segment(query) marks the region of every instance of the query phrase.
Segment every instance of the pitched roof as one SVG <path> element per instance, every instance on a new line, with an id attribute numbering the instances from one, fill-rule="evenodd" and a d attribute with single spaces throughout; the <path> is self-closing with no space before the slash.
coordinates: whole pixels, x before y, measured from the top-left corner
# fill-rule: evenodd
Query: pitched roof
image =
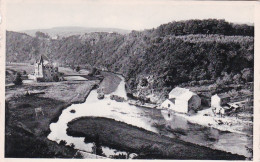
<path id="1" fill-rule="evenodd" d="M 177 87 L 173 89 L 169 94 L 169 97 L 170 95 L 172 99 L 172 97 L 174 98 L 182 100 L 186 100 L 188 101 L 193 95 L 197 95 L 196 94 L 192 92 L 188 89 Z"/>
<path id="2" fill-rule="evenodd" d="M 50 61 L 48 57 L 44 55 L 39 56 L 41 57 L 35 62 L 39 63 L 43 63 L 45 65 L 49 63 Z"/>

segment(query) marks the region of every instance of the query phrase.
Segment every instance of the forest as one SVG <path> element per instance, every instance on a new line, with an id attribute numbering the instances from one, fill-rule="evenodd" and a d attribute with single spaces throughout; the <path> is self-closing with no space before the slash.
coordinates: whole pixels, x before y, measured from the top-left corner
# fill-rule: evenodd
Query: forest
<path id="1" fill-rule="evenodd" d="M 254 48 L 254 26 L 230 23 L 224 20 L 210 19 L 205 20 L 193 20 L 174 22 L 163 24 L 156 28 L 142 31 L 133 31 L 128 34 L 109 33 L 103 32 L 88 33 L 80 35 L 75 35 L 67 37 L 60 36 L 57 38 L 53 39 L 46 33 L 37 32 L 34 37 L 21 33 L 11 31 L 7 31 L 6 36 L 6 62 L 28 62 L 33 63 L 40 55 L 44 54 L 54 62 L 58 62 L 61 66 L 82 67 L 94 67 L 123 74 L 127 82 L 129 93 L 136 93 L 140 88 L 149 86 L 150 90 L 167 93 L 174 87 L 181 84 L 195 82 L 227 84 L 236 84 L 249 82 L 253 82 Z"/>

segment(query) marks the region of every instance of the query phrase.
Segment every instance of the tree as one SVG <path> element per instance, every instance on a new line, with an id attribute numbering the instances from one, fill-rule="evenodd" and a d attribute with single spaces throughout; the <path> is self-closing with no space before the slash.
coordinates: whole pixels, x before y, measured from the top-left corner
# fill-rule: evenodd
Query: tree
<path id="1" fill-rule="evenodd" d="M 50 38 L 50 36 L 46 33 L 42 33 L 44 32 L 37 31 L 35 34 L 36 37 L 39 38 Z"/>
<path id="2" fill-rule="evenodd" d="M 246 68 L 241 71 L 242 74 L 242 78 L 247 82 L 249 82 L 253 81 L 253 73 L 251 69 L 250 68 Z"/>
<path id="3" fill-rule="evenodd" d="M 76 72 L 79 72 L 80 71 L 80 67 L 78 65 L 76 68 Z"/>
<path id="4" fill-rule="evenodd" d="M 22 81 L 21 74 L 18 72 L 16 75 L 15 80 L 12 82 L 16 85 L 22 85 L 23 82 Z"/>
<path id="5" fill-rule="evenodd" d="M 73 143 L 71 144 L 70 145 L 71 148 L 75 148 L 75 146 Z"/>
<path id="6" fill-rule="evenodd" d="M 139 84 L 143 87 L 146 87 L 148 84 L 148 82 L 146 78 L 142 78 L 141 80 L 141 84 Z"/>
<path id="7" fill-rule="evenodd" d="M 240 84 L 241 82 L 241 74 L 236 74 L 235 76 L 234 74 L 233 81 L 235 84 Z"/>
<path id="8" fill-rule="evenodd" d="M 229 74 L 226 72 L 225 71 L 223 78 L 222 79 L 224 84 L 226 84 L 226 85 L 231 83 L 232 79 L 232 78 L 231 74 Z"/>
<path id="9" fill-rule="evenodd" d="M 24 69 L 23 74 L 24 75 L 28 74 L 27 73 Z"/>
<path id="10" fill-rule="evenodd" d="M 104 156 L 101 143 L 99 137 L 98 133 L 97 135 L 96 133 L 95 138 L 94 144 L 92 148 L 92 152 L 96 154 L 97 155 Z"/>

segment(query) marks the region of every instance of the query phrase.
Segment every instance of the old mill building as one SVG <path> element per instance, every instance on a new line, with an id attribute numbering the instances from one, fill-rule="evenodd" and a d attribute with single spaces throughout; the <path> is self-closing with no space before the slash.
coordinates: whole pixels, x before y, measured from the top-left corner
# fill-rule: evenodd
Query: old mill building
<path id="1" fill-rule="evenodd" d="M 193 92 L 192 92 L 188 89 L 177 87 L 176 86 L 169 94 L 169 98 L 162 103 L 161 106 L 163 108 L 169 109 L 178 112 L 183 113 L 187 113 L 191 111 L 191 110 L 195 111 L 199 109 L 201 105 L 201 100 L 199 96 Z"/>

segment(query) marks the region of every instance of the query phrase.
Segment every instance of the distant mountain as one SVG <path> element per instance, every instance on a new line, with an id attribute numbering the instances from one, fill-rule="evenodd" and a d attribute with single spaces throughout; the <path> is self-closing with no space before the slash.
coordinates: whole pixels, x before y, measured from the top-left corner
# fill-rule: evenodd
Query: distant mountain
<path id="1" fill-rule="evenodd" d="M 64 27 L 57 27 L 46 29 L 36 29 L 28 30 L 18 31 L 24 33 L 25 33 L 31 36 L 35 36 L 35 33 L 38 31 L 45 33 L 52 37 L 58 36 L 65 37 L 73 35 L 82 35 L 86 33 L 99 32 L 106 32 L 110 33 L 115 32 L 121 34 L 126 34 L 131 32 L 128 30 L 121 29 L 115 28 L 100 28 L 84 27 L 70 26 L 66 27 L 66 26 Z"/>

